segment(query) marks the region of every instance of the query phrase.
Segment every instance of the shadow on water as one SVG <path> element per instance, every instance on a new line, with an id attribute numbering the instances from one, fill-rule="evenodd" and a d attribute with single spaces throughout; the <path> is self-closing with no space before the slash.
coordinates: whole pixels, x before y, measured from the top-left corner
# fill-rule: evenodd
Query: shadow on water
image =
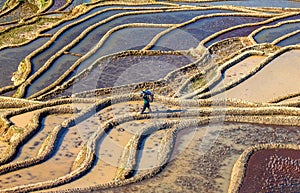
<path id="1" fill-rule="evenodd" d="M 165 126 L 159 126 L 161 127 L 153 126 L 149 128 L 148 128 L 147 132 L 144 132 L 139 139 L 137 143 L 138 143 L 137 150 L 137 154 L 135 155 L 136 163 L 136 164 L 131 172 L 126 176 L 124 177 L 129 178 L 135 176 L 138 172 L 139 170 L 148 169 L 146 168 L 139 168 L 144 166 L 141 165 L 141 163 L 142 157 L 145 156 L 144 153 L 146 153 L 146 149 L 145 151 L 146 146 L 146 142 L 152 134 L 161 130 L 163 130 L 167 128 L 166 124 Z M 164 166 L 154 164 L 154 165 L 150 167 L 162 167 Z"/>
<path id="2" fill-rule="evenodd" d="M 148 137 L 149 139 L 150 134 L 146 135 L 144 135 L 139 139 L 138 143 L 139 144 L 138 146 L 138 150 L 137 148 L 138 153 L 136 157 L 137 163 L 134 169 L 130 172 L 126 178 L 129 178 L 136 175 L 138 171 L 140 163 L 140 161 L 143 155 L 143 150 L 145 147 L 145 143 L 147 139 Z"/>
<path id="3" fill-rule="evenodd" d="M 62 147 L 62 144 L 64 140 L 64 138 L 70 130 L 69 131 L 69 127 L 67 128 L 63 128 L 58 132 L 57 137 L 55 140 L 54 145 L 53 144 L 54 148 L 51 151 L 47 156 L 45 159 L 45 161 L 56 155 L 60 147 Z M 28 142 L 29 141 L 33 138 L 39 135 L 43 131 L 45 124 L 45 118 L 42 118 L 41 123 L 38 128 L 38 131 L 30 136 L 30 140 L 29 138 L 22 146 L 18 151 L 16 156 L 15 159 L 19 157 L 21 155 L 22 151 L 22 150 Z M 52 131 L 50 131 L 46 133 L 45 140 L 47 137 L 51 132 Z M 41 140 L 39 144 L 41 144 L 44 142 L 42 141 Z M 31 147 L 28 148 L 32 149 Z M 36 156 L 35 154 L 33 157 Z M 31 156 L 30 158 L 32 158 Z"/>
<path id="4" fill-rule="evenodd" d="M 37 129 L 39 129 L 36 132 L 29 137 L 28 136 L 28 140 L 24 141 L 24 142 L 18 150 L 16 155 L 14 159 L 20 158 L 18 157 L 22 154 L 23 150 L 28 142 L 35 137 L 40 134 L 43 129 L 43 128 L 45 125 L 45 119 L 47 118 L 42 118 L 40 121 L 40 123 Z M 28 155 L 28 159 L 29 158 L 36 156 L 37 155 L 32 155 L 29 157 Z M 32 149 L 30 146 L 29 149 Z M 41 142 L 42 144 L 42 141 Z"/>
<path id="5" fill-rule="evenodd" d="M 99 141 L 98 139 L 96 143 L 96 147 L 94 151 L 94 152 L 96 156 L 91 168 L 89 169 L 91 170 L 96 166 L 99 160 L 99 156 L 101 160 L 100 153 L 100 151 L 102 143 L 104 142 L 105 138 L 109 136 L 110 133 L 113 128 L 113 127 L 111 124 L 110 127 L 109 127 L 104 130 L 105 134 L 104 133 L 105 137 L 101 137 Z"/>
<path id="6" fill-rule="evenodd" d="M 152 111 L 151 115 L 152 114 L 159 113 L 183 113 L 187 111 L 188 110 L 173 110 L 167 109 L 169 110 L 164 110 Z"/>
<path id="7" fill-rule="evenodd" d="M 54 145 L 54 147 L 50 154 L 46 157 L 47 160 L 51 158 L 52 157 L 57 154 L 60 148 L 61 146 L 62 148 L 62 144 L 64 140 L 64 138 L 70 130 L 70 127 L 66 128 L 63 128 L 58 132 L 57 137 L 55 140 Z"/>

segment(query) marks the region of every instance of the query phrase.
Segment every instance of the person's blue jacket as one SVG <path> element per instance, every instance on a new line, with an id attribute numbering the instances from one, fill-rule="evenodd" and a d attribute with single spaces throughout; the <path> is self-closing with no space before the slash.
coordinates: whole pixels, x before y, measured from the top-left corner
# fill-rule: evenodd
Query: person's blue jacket
<path id="1" fill-rule="evenodd" d="M 150 102 L 149 98 L 147 94 L 145 94 L 144 93 L 143 98 L 145 104 Z"/>

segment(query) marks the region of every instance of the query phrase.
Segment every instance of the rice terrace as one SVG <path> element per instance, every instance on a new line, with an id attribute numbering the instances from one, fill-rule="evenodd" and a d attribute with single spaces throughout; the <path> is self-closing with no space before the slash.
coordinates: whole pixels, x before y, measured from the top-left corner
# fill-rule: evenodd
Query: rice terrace
<path id="1" fill-rule="evenodd" d="M 114 0 L 0 0 L 0 191 L 8 193 L 23 192 L 121 192 L 128 193 L 132 192 L 243 193 L 271 192 L 300 193 L 300 0 L 237 0 L 233 1 L 219 0 Z M 149 103 L 146 89 L 154 93 L 154 101 Z M 152 108 L 142 113 L 143 104 Z"/>

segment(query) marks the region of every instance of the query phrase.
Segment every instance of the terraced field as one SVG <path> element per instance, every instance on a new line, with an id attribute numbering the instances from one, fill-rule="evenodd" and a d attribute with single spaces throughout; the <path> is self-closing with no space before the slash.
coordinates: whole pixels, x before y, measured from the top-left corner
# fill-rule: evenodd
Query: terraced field
<path id="1" fill-rule="evenodd" d="M 300 2 L 284 0 L 264 1 L 253 0 L 249 1 L 115 1 L 77 0 L 19 1 L 9 0 L 0 4 L 0 68 L 1 72 L 0 85 L 0 192 L 241 192 L 300 192 L 300 88 L 299 84 L 300 58 L 299 31 L 300 27 Z M 155 92 L 151 113 L 140 114 L 143 103 L 140 94 L 145 88 Z"/>

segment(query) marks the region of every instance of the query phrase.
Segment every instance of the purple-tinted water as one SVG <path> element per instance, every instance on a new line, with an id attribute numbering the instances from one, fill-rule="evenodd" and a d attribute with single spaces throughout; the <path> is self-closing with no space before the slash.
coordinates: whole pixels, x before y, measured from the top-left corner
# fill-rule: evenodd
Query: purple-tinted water
<path id="1" fill-rule="evenodd" d="M 300 188 L 300 172 L 299 174 L 300 166 L 300 151 L 291 149 L 264 149 L 254 153 L 248 160 L 247 166 L 244 178 L 239 192 L 242 193 L 257 192 L 257 190 L 265 190 L 262 192 L 299 192 Z"/>
<path id="2" fill-rule="evenodd" d="M 166 51 L 173 50 L 187 50 L 193 47 L 197 47 L 199 43 L 199 40 L 189 33 L 186 32 L 186 31 L 179 29 L 175 29 L 159 39 L 151 49 L 152 50 L 162 50 Z"/>
<path id="3" fill-rule="evenodd" d="M 130 84 L 143 82 L 154 81 L 164 77 L 171 71 L 191 63 L 193 62 L 193 59 L 183 55 L 144 55 L 134 56 L 131 55 L 127 56 L 119 56 L 107 58 L 101 60 L 97 62 L 97 67 L 87 76 L 65 91 L 65 94 L 74 93 L 101 88 Z"/>
<path id="4" fill-rule="evenodd" d="M 281 19 L 271 22 L 267 24 L 260 25 L 248 27 L 245 27 L 233 30 L 220 35 L 221 36 L 219 36 L 205 44 L 206 48 L 207 47 L 211 45 L 216 42 L 220 41 L 227 38 L 238 37 L 243 37 L 247 36 L 255 30 L 263 26 L 268 26 L 277 24 L 279 22 L 290 20 L 300 19 L 300 15 L 295 15 L 297 16 L 293 16 Z"/>
<path id="5" fill-rule="evenodd" d="M 252 17 L 228 16 L 223 16 L 219 17 L 215 17 L 202 19 L 194 23 L 192 23 L 171 32 L 159 39 L 159 40 L 156 44 L 160 49 L 164 48 L 171 49 L 182 49 L 182 50 L 197 46 L 201 40 L 221 30 L 234 26 L 246 23 L 255 23 L 264 20 L 264 18 Z M 188 39 L 190 43 L 186 43 Z M 151 49 L 158 49 L 155 47 Z M 177 40 L 176 37 L 180 37 Z"/>
<path id="6" fill-rule="evenodd" d="M 121 25 L 127 23 L 140 23 L 138 22 L 145 23 L 181 23 L 189 20 L 197 16 L 215 13 L 228 13 L 232 11 L 212 9 L 210 10 L 186 11 L 169 12 L 149 14 L 142 14 L 130 16 L 125 16 L 121 18 L 116 19 L 95 29 L 76 46 L 69 51 L 82 54 L 86 54 L 88 50 L 95 46 L 95 43 L 99 41 L 108 30 L 116 26 Z M 94 54 L 89 58 L 81 63 L 79 71 L 89 66 L 96 60 L 100 57 L 118 51 L 125 50 L 117 48 L 118 46 L 122 46 L 124 42 L 113 42 L 109 47 L 105 47 L 106 43 L 103 48 L 100 49 Z M 128 47 L 128 43 L 125 49 L 139 49 L 145 46 L 145 43 L 141 44 L 135 41 L 139 39 L 131 39 L 130 42 L 136 42 L 136 45 Z M 110 47 L 113 47 L 111 51 L 109 51 Z M 69 76 L 70 79 L 74 74 Z"/>
<path id="7" fill-rule="evenodd" d="M 72 52 L 83 54 L 87 53 L 87 51 L 95 45 L 95 42 L 98 42 L 108 30 L 119 25 L 121 25 L 129 23 L 154 23 L 158 24 L 169 23 L 175 24 L 184 22 L 189 20 L 197 16 L 215 13 L 226 12 L 226 13 L 229 11 L 219 10 L 207 10 L 203 11 L 184 11 L 170 12 L 145 14 L 131 15 L 118 18 L 103 25 L 102 25 L 95 29 L 80 42 L 83 42 L 74 47 L 71 51 Z"/>
<path id="8" fill-rule="evenodd" d="M 155 35 L 162 31 L 166 29 L 167 28 L 152 28 L 142 27 L 140 28 L 126 28 L 115 32 L 107 39 L 102 47 L 94 54 L 82 63 L 78 69 L 78 71 L 80 71 L 86 68 L 99 58 L 103 56 L 122 51 L 127 50 L 138 50 L 144 48 L 151 40 Z M 83 45 L 86 42 L 82 42 Z M 71 77 L 73 76 L 69 76 L 69 78 Z"/>
<path id="9" fill-rule="evenodd" d="M 0 1 L 0 9 L 2 9 L 2 8 L 5 3 L 5 1 Z"/>
<path id="10" fill-rule="evenodd" d="M 300 2 L 298 1 L 280 0 L 249 0 L 245 1 L 239 0 L 235 0 L 237 1 L 224 1 L 206 2 L 200 4 L 220 5 L 233 5 L 237 6 L 256 7 L 278 7 L 287 8 L 285 7 L 292 8 L 300 8 Z"/>
<path id="11" fill-rule="evenodd" d="M 70 11 L 71 10 L 78 5 L 83 4 L 89 3 L 92 1 L 90 0 L 72 0 L 72 3 L 65 9 L 63 10 L 66 11 Z"/>
<path id="12" fill-rule="evenodd" d="M 70 51 L 72 52 L 82 54 L 87 53 L 102 37 L 108 30 L 119 25 L 130 23 L 180 23 L 190 19 L 198 15 L 211 13 L 220 12 L 220 10 L 209 10 L 205 11 L 175 12 L 166 13 L 150 14 L 146 14 L 132 15 L 119 18 L 98 27 L 91 32 L 76 46 Z M 48 59 L 56 53 L 62 48 L 68 44 L 74 39 L 83 31 L 90 26 L 94 24 L 118 13 L 122 13 L 127 10 L 114 10 L 112 11 L 108 11 L 87 20 L 75 26 L 70 28 L 65 32 L 58 37 L 55 42 L 41 53 L 36 56 L 32 59 L 33 67 L 32 74 L 38 70 Z"/>
<path id="13" fill-rule="evenodd" d="M 53 4 L 49 10 L 47 11 L 52 11 L 56 10 L 60 8 L 66 4 L 66 0 L 54 0 L 53 3 Z"/>

